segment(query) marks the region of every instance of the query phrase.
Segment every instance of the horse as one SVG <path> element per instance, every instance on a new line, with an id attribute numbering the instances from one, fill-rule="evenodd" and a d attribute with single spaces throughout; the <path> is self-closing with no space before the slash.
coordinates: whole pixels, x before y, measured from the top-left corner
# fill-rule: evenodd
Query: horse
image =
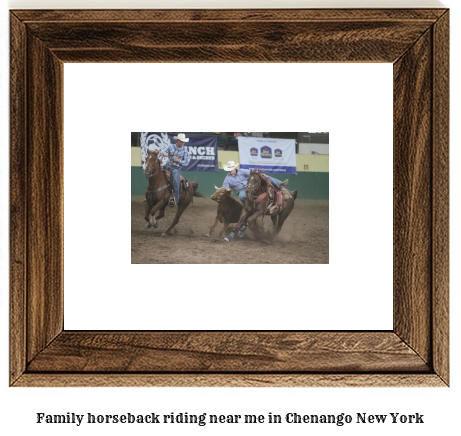
<path id="1" fill-rule="evenodd" d="M 260 217 L 264 218 L 265 214 L 270 216 L 274 226 L 274 232 L 270 242 L 273 243 L 276 237 L 279 233 L 285 221 L 293 209 L 295 201 L 297 197 L 297 190 L 293 191 L 289 191 L 284 188 L 278 191 L 261 171 L 261 169 L 251 170 L 247 183 L 245 205 L 241 213 L 240 218 L 236 226 L 228 236 L 224 240 L 228 242 L 232 239 L 237 231 L 239 231 L 239 236 L 242 237 L 247 226 Z"/>
<path id="2" fill-rule="evenodd" d="M 169 186 L 172 186 L 171 176 L 169 172 L 161 168 L 160 161 L 158 157 L 159 151 L 157 150 L 151 151 L 149 149 L 146 159 L 144 172 L 148 181 L 148 185 L 145 192 L 146 203 L 145 208 L 145 220 L 147 221 L 146 228 L 158 228 L 158 220 L 164 217 L 165 209 L 168 203 L 169 195 Z M 168 230 L 161 235 L 163 236 L 170 235 L 173 228 L 178 222 L 182 214 L 192 201 L 194 196 L 201 197 L 205 197 L 205 195 L 196 191 L 198 187 L 198 183 L 194 182 L 190 182 L 182 176 L 180 183 L 182 186 L 180 193 L 176 214 Z M 157 218 L 154 214 L 159 211 Z"/>

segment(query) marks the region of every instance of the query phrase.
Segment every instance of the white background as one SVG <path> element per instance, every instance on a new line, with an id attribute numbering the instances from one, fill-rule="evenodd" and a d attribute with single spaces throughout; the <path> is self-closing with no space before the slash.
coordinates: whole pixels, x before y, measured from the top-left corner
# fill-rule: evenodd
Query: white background
<path id="1" fill-rule="evenodd" d="M 8 212 L 8 107 L 2 104 L 0 133 L 1 145 L 1 228 L 0 261 L 1 275 L 0 312 L 1 326 L 0 397 L 2 401 L 0 412 L 0 429 L 4 435 L 27 433 L 38 435 L 72 435 L 131 434 L 142 435 L 163 434 L 241 434 L 313 434 L 320 435 L 341 434 L 360 435 L 409 434 L 432 435 L 436 432 L 452 436 L 459 432 L 458 415 L 461 390 L 459 372 L 460 364 L 459 345 L 460 341 L 459 298 L 460 277 L 456 267 L 460 261 L 459 245 L 454 243 L 460 238 L 458 227 L 451 227 L 451 343 L 451 387 L 447 389 L 361 388 L 357 389 L 345 388 L 288 389 L 274 388 L 245 389 L 241 388 L 109 388 L 105 389 L 91 388 L 72 389 L 34 388 L 8 388 L 8 229 L 7 222 Z M 168 413 L 175 412 L 232 414 L 257 414 L 298 412 L 303 413 L 354 413 L 386 414 L 392 412 L 425 414 L 425 424 L 417 426 L 401 425 L 352 425 L 347 427 L 294 425 L 249 427 L 232 425 L 216 427 L 181 426 L 159 427 L 141 426 L 127 427 L 123 426 L 89 427 L 38 425 L 34 423 L 36 411 L 56 414 L 69 412 L 102 414 L 107 413 Z M 451 77 L 456 79 L 451 81 L 451 144 L 460 144 L 459 107 L 460 88 L 456 78 L 460 77 L 459 58 L 461 37 L 459 28 L 461 8 L 454 0 L 444 2 L 451 10 Z M 456 171 L 460 156 L 459 146 L 451 147 L 451 223 L 460 223 L 460 172 Z M 64 5 L 79 7 L 137 7 L 141 2 L 102 1 L 80 2 L 16 2 L 11 2 L 12 7 L 38 7 Z M 8 101 L 8 50 L 6 5 L 2 5 L 1 26 L 1 102 Z M 336 6 L 350 7 L 355 2 L 335 1 Z M 278 6 L 275 2 L 265 2 L 264 6 Z M 406 2 L 405 4 L 426 4 L 429 2 Z M 382 6 L 382 2 L 375 2 L 374 6 Z M 148 2 L 151 7 L 160 3 Z M 303 5 L 315 4 L 307 1 Z"/>
<path id="2" fill-rule="evenodd" d="M 392 161 L 393 79 L 392 64 L 97 64 L 65 64 L 65 171 L 65 329 L 106 329 L 274 330 L 392 330 L 392 259 L 393 245 L 392 210 Z M 179 131 L 187 131 L 330 131 L 330 265 L 292 265 L 283 269 L 283 274 L 273 274 L 273 265 L 211 265 L 131 265 L 130 148 L 126 146 L 130 131 Z M 214 103 L 223 86 L 228 97 L 224 106 Z M 171 281 L 170 276 L 192 276 L 190 283 Z M 238 260 L 238 240 L 222 248 L 234 251 Z M 260 286 L 260 273 L 271 278 Z M 285 285 L 288 273 L 296 286 Z M 284 98 L 274 98 L 273 88 Z M 173 219 L 167 210 L 166 220 Z"/>

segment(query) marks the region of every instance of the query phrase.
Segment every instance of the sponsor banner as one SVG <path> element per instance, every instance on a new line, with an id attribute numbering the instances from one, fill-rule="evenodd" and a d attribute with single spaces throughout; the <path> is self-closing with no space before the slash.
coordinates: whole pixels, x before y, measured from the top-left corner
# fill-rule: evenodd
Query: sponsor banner
<path id="1" fill-rule="evenodd" d="M 266 173 L 275 173 L 296 174 L 296 148 L 294 139 L 265 138 L 253 137 L 238 137 L 240 167 L 245 169 L 260 168 Z"/>
<path id="2" fill-rule="evenodd" d="M 218 172 L 217 145 L 217 136 L 205 135 L 186 135 L 190 140 L 183 146 L 187 148 L 191 158 L 188 166 L 182 169 L 184 171 L 207 171 Z M 142 166 L 144 168 L 147 153 L 147 149 L 161 151 L 171 144 L 176 144 L 176 140 L 172 138 L 178 134 L 159 133 L 151 132 L 141 132 L 141 144 Z M 161 162 L 166 162 L 166 156 Z"/>

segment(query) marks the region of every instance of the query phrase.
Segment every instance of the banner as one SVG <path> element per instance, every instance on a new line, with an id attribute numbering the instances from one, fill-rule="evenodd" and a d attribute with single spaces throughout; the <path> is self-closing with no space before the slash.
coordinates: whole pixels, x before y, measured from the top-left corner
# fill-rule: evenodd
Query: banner
<path id="1" fill-rule="evenodd" d="M 183 171 L 203 171 L 218 172 L 217 145 L 217 137 L 209 135 L 185 135 L 190 139 L 185 145 L 191 157 L 188 167 L 182 168 Z M 177 144 L 173 138 L 177 133 L 172 134 L 151 132 L 142 132 L 140 137 L 141 143 L 142 167 L 144 168 L 147 153 L 147 149 L 161 151 L 171 144 Z M 167 159 L 166 157 L 162 159 L 163 164 Z"/>
<path id="2" fill-rule="evenodd" d="M 238 137 L 238 143 L 240 163 L 240 167 L 245 169 L 260 168 L 266 173 L 291 174 L 297 174 L 296 169 L 296 148 L 294 139 L 263 138 L 257 137 Z"/>

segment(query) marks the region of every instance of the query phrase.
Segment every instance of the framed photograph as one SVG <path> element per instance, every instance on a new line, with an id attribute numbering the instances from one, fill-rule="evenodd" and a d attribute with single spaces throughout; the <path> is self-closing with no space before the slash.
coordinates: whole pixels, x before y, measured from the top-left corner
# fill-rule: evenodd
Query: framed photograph
<path id="1" fill-rule="evenodd" d="M 448 231 L 449 13 L 448 9 L 305 9 L 301 10 L 23 10 L 11 11 L 11 67 L 10 258 L 10 386 L 449 386 L 449 310 Z M 376 331 L 260 330 L 64 330 L 64 63 L 187 63 L 393 63 L 393 329 Z"/>

